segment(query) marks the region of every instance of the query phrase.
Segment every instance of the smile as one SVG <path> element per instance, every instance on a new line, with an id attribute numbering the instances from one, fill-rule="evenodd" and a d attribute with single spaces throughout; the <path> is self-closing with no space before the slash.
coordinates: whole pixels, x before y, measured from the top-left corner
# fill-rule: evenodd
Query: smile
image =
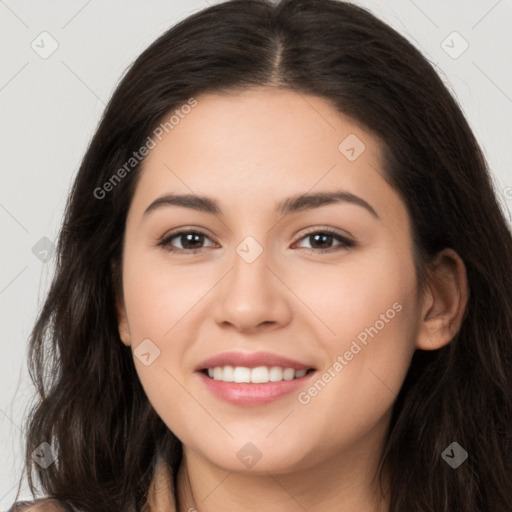
<path id="1" fill-rule="evenodd" d="M 304 387 L 316 371 L 311 362 L 296 360 L 283 355 L 266 352 L 252 352 L 232 351 L 220 353 L 201 362 L 195 367 L 195 372 L 199 377 L 208 391 L 216 397 L 235 405 L 249 407 L 267 404 Z"/>
<path id="2" fill-rule="evenodd" d="M 260 406 L 270 403 L 300 390 L 308 385 L 312 375 L 316 373 L 315 369 L 305 370 L 294 370 L 289 368 L 271 367 L 259 367 L 250 369 L 245 367 L 216 367 L 212 369 L 200 371 L 196 373 L 210 393 L 219 399 L 240 407 L 253 407 Z M 224 371 L 229 368 L 226 373 L 232 372 L 233 378 L 244 378 L 246 382 L 224 381 Z M 252 372 L 256 369 L 255 380 L 266 378 L 265 382 L 253 382 Z M 213 371 L 214 377 L 210 377 L 208 373 Z M 215 379 L 215 371 L 221 378 Z M 271 377 L 277 379 L 272 382 Z"/>

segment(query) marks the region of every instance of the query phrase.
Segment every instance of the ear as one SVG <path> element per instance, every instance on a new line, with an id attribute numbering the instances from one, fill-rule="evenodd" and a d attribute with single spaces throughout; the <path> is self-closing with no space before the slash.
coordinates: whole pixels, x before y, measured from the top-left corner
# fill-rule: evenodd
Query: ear
<path id="1" fill-rule="evenodd" d="M 111 263 L 112 280 L 114 289 L 114 297 L 117 319 L 119 335 L 121 340 L 126 346 L 130 346 L 131 342 L 131 338 L 129 326 L 127 318 L 126 309 L 124 303 L 122 288 L 122 282 L 119 263 Z"/>
<path id="2" fill-rule="evenodd" d="M 436 350 L 448 344 L 455 336 L 460 328 L 468 300 L 469 294 L 465 264 L 453 249 L 445 249 L 437 255 L 435 259 L 430 265 L 428 283 L 425 288 L 419 335 L 416 347 L 423 350 Z"/>
<path id="3" fill-rule="evenodd" d="M 118 329 L 120 338 L 123 343 L 127 346 L 131 346 L 131 337 L 124 303 L 122 300 L 116 302 L 116 306 L 118 325 Z"/>

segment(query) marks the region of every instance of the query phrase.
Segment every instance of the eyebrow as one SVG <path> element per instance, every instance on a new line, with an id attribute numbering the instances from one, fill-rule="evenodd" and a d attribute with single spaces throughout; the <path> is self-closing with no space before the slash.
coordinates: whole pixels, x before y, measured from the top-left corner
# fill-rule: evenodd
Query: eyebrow
<path id="1" fill-rule="evenodd" d="M 276 211 L 281 214 L 286 215 L 300 211 L 311 210 L 326 205 L 338 203 L 347 203 L 357 205 L 365 209 L 376 218 L 380 220 L 380 217 L 374 208 L 365 200 L 347 191 L 340 190 L 331 192 L 321 192 L 309 194 L 299 194 L 288 198 L 277 204 Z M 201 196 L 193 194 L 185 194 L 181 195 L 173 194 L 166 194 L 153 201 L 146 209 L 143 215 L 144 216 L 163 207 L 172 206 L 176 206 L 183 207 L 211 214 L 218 215 L 222 214 L 222 210 L 216 200 L 207 196 Z"/>

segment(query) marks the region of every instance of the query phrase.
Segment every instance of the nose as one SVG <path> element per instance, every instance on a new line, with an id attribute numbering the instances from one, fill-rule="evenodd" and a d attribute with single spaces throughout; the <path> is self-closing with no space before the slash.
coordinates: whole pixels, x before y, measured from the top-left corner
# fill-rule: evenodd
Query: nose
<path id="1" fill-rule="evenodd" d="M 215 300 L 214 313 L 217 324 L 224 328 L 231 327 L 244 332 L 255 332 L 263 330 L 271 330 L 282 327 L 290 322 L 292 314 L 290 301 L 292 293 L 282 281 L 286 281 L 275 266 L 268 255 L 267 250 L 263 250 L 259 257 L 250 263 L 236 252 L 233 261 L 233 267 L 226 277 L 219 284 Z"/>

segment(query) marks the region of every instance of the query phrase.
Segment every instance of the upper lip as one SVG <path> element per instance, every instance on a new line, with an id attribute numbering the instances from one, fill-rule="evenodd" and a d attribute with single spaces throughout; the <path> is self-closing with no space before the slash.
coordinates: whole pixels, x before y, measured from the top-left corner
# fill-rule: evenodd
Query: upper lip
<path id="1" fill-rule="evenodd" d="M 283 356 L 267 352 L 246 353 L 244 352 L 225 352 L 209 358 L 196 366 L 195 371 L 199 371 L 216 367 L 228 366 L 253 368 L 261 366 L 269 366 L 267 367 L 278 366 L 284 368 L 292 368 L 296 370 L 309 369 L 313 368 L 312 366 Z"/>

